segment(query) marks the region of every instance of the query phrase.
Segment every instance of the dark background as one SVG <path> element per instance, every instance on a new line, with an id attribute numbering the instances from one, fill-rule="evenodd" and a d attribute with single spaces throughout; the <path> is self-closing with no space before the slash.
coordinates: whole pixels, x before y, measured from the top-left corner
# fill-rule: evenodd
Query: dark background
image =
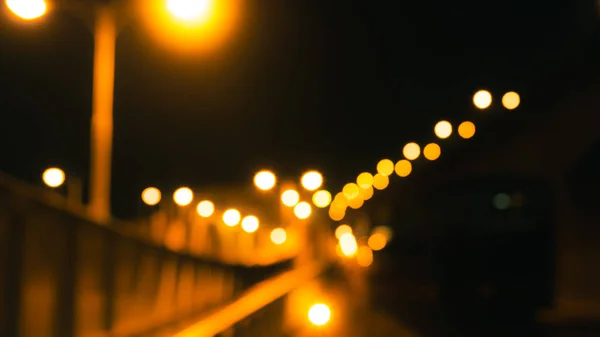
<path id="1" fill-rule="evenodd" d="M 255 170 L 268 166 L 283 176 L 296 177 L 306 169 L 322 169 L 329 186 L 337 188 L 363 170 L 373 170 L 379 158 L 399 159 L 403 143 L 430 133 L 435 122 L 442 118 L 459 122 L 477 113 L 470 102 L 473 92 L 484 87 L 494 94 L 496 105 L 505 91 L 514 90 L 521 94 L 522 104 L 515 114 L 536 114 L 543 120 L 545 110 L 567 89 L 574 90 L 597 72 L 600 41 L 598 9 L 594 1 L 508 1 L 497 2 L 465 1 L 437 1 L 401 3 L 386 1 L 247 1 L 237 30 L 223 48 L 209 55 L 175 54 L 154 41 L 135 21 L 121 31 L 117 47 L 113 199 L 114 213 L 121 218 L 135 215 L 141 189 L 151 184 L 170 191 L 179 185 L 190 185 L 200 190 L 204 186 L 225 183 L 250 184 Z M 39 22 L 25 24 L 10 19 L 5 9 L 0 18 L 0 114 L 0 170 L 39 184 L 41 172 L 50 165 L 62 166 L 68 174 L 87 177 L 88 166 L 93 38 L 88 30 L 71 16 L 55 11 Z"/>

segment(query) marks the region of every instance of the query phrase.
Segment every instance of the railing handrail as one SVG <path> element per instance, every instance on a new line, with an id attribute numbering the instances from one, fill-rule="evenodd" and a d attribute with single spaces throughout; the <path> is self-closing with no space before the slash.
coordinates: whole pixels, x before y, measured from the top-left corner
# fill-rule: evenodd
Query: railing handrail
<path id="1" fill-rule="evenodd" d="M 183 257 L 188 257 L 203 261 L 209 264 L 216 265 L 225 265 L 233 267 L 260 267 L 273 265 L 287 261 L 293 258 L 293 254 L 284 255 L 277 259 L 273 259 L 265 262 L 255 263 L 246 263 L 230 261 L 223 261 L 219 259 L 198 255 L 188 251 L 181 251 L 172 249 L 163 244 L 160 244 L 141 234 L 137 231 L 131 229 L 132 223 L 125 221 L 113 218 L 106 224 L 101 224 L 88 215 L 84 205 L 75 205 L 68 202 L 67 198 L 56 192 L 18 179 L 4 172 L 0 171 L 0 189 L 5 189 L 14 194 L 22 197 L 26 199 L 66 213 L 87 223 L 97 226 L 126 238 L 134 240 L 163 251 L 169 251 Z"/>
<path id="2" fill-rule="evenodd" d="M 226 330 L 235 324 L 271 303 L 289 293 L 308 281 L 318 276 L 324 269 L 324 263 L 315 262 L 305 266 L 293 269 L 282 273 L 260 283 L 252 287 L 234 301 L 219 308 L 209 313 L 196 323 L 175 334 L 174 337 L 211 337 Z"/>

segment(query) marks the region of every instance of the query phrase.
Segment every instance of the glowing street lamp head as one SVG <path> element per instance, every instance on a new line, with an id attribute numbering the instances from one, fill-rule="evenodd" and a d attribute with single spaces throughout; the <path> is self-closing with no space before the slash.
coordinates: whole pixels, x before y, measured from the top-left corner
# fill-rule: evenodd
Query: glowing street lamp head
<path id="1" fill-rule="evenodd" d="M 403 154 L 406 159 L 411 160 L 416 160 L 420 155 L 420 151 L 421 153 L 420 147 L 417 143 L 413 142 L 409 142 L 404 146 L 403 150 Z"/>
<path id="2" fill-rule="evenodd" d="M 271 189 L 275 186 L 277 180 L 275 175 L 273 172 L 266 170 L 260 170 L 254 177 L 254 183 L 257 188 L 264 191 L 267 191 Z"/>
<path id="3" fill-rule="evenodd" d="M 239 211 L 236 209 L 229 209 L 224 212 L 222 217 L 223 221 L 227 226 L 232 227 L 238 225 L 241 219 L 241 215 Z"/>
<path id="4" fill-rule="evenodd" d="M 291 189 L 284 191 L 281 196 L 281 200 L 284 205 L 288 207 L 293 207 L 300 201 L 300 197 L 299 193 L 295 190 Z"/>
<path id="5" fill-rule="evenodd" d="M 177 18 L 184 21 L 193 21 L 206 20 L 211 13 L 213 2 L 212 0 L 167 0 L 166 5 L 169 12 Z"/>
<path id="6" fill-rule="evenodd" d="M 270 237 L 271 241 L 277 245 L 281 245 L 282 244 L 286 241 L 287 237 L 287 235 L 286 231 L 282 228 L 276 228 L 271 232 Z"/>
<path id="7" fill-rule="evenodd" d="M 58 168 L 50 168 L 46 170 L 45 170 L 42 176 L 42 178 L 45 184 L 50 187 L 55 188 L 60 187 L 65 181 L 65 175 L 64 171 Z"/>
<path id="8" fill-rule="evenodd" d="M 482 110 L 486 109 L 491 105 L 492 101 L 492 96 L 490 92 L 486 90 L 478 90 L 473 96 L 473 103 L 477 108 Z"/>
<path id="9" fill-rule="evenodd" d="M 250 233 L 254 233 L 259 227 L 259 219 L 255 216 L 251 215 L 247 215 L 249 216 L 244 217 L 241 223 L 242 228 L 245 232 Z"/>
<path id="10" fill-rule="evenodd" d="M 323 183 L 323 178 L 322 174 L 317 171 L 307 171 L 301 178 L 301 183 L 304 188 L 309 191 L 314 191 L 321 187 Z"/>
<path id="11" fill-rule="evenodd" d="M 324 304 L 320 303 L 314 305 L 309 309 L 308 316 L 309 321 L 316 326 L 322 326 L 328 323 L 331 317 L 331 312 L 329 307 Z"/>
<path id="12" fill-rule="evenodd" d="M 4 0 L 7 6 L 14 14 L 22 19 L 27 20 L 31 20 L 36 19 L 44 15 L 47 11 L 47 4 L 45 0 Z"/>
<path id="13" fill-rule="evenodd" d="M 149 187 L 145 189 L 144 189 L 141 196 L 144 203 L 149 206 L 153 206 L 157 205 L 160 201 L 162 196 L 160 190 L 154 187 Z"/>
<path id="14" fill-rule="evenodd" d="M 186 206 L 190 204 L 193 200 L 193 193 L 191 189 L 187 187 L 181 187 L 174 192 L 173 197 L 175 203 L 179 206 Z"/>
<path id="15" fill-rule="evenodd" d="M 520 102 L 520 96 L 515 92 L 510 91 L 512 92 L 507 92 L 502 98 L 502 103 L 505 108 L 509 110 L 513 110 L 517 108 L 519 106 Z"/>
<path id="16" fill-rule="evenodd" d="M 311 205 L 306 202 L 299 202 L 294 208 L 294 213 L 297 218 L 302 220 L 306 219 L 311 215 L 312 211 Z"/>
<path id="17" fill-rule="evenodd" d="M 207 218 L 213 215 L 215 210 L 215 206 L 214 203 L 208 200 L 204 200 L 200 202 L 199 202 L 196 208 L 198 215 L 202 217 Z"/>
<path id="18" fill-rule="evenodd" d="M 312 200 L 314 205 L 319 208 L 323 208 L 327 207 L 331 203 L 332 199 L 331 193 L 326 190 L 319 190 L 313 194 Z"/>
<path id="19" fill-rule="evenodd" d="M 465 121 L 459 125 L 458 132 L 460 136 L 464 139 L 468 139 L 472 138 L 475 134 L 476 130 L 474 123 L 469 121 Z"/>
<path id="20" fill-rule="evenodd" d="M 450 122 L 443 120 L 444 121 L 440 121 L 435 125 L 434 130 L 434 132 L 437 137 L 441 139 L 445 139 L 449 137 L 452 133 L 452 126 Z"/>

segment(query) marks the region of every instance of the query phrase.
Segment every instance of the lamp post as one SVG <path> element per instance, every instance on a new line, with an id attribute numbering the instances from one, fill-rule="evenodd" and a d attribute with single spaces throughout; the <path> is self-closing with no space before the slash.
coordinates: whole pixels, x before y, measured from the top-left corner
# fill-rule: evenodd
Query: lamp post
<path id="1" fill-rule="evenodd" d="M 94 11 L 94 31 L 93 89 L 91 127 L 90 184 L 88 213 L 91 217 L 101 223 L 106 223 L 110 218 L 111 174 L 113 138 L 113 109 L 115 62 L 115 50 L 117 35 L 117 11 L 115 7 L 116 1 L 90 1 Z M 203 19 L 210 14 L 211 0 L 204 0 L 199 2 L 191 0 L 168 0 L 165 7 L 173 15 L 186 21 Z M 42 16 L 47 12 L 48 6 L 46 0 L 5 0 L 7 7 L 16 15 L 25 20 L 33 20 Z"/>
<path id="2" fill-rule="evenodd" d="M 93 97 L 91 124 L 91 147 L 89 213 L 96 221 L 105 222 L 110 219 L 110 200 L 113 128 L 113 108 L 114 86 L 115 56 L 115 50 L 117 33 L 115 12 L 113 8 L 105 5 L 97 9 L 95 17 L 94 32 Z"/>

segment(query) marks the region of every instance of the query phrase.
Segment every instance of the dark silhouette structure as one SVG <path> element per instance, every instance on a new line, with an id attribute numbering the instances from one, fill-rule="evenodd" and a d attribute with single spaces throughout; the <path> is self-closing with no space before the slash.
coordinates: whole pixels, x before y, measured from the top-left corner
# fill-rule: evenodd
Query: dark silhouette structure
<path id="1" fill-rule="evenodd" d="M 503 324 L 535 321 L 556 329 L 551 330 L 572 332 L 575 327 L 598 328 L 600 319 L 600 271 L 596 263 L 600 257 L 600 234 L 598 201 L 600 154 L 600 101 L 596 87 L 576 93 L 551 110 L 525 116 L 516 111 L 480 128 L 474 142 L 461 142 L 456 139 L 441 147 L 447 150 L 438 162 L 421 166 L 416 161 L 413 174 L 401 182 L 392 184 L 391 191 L 376 197 L 371 207 L 375 222 L 391 224 L 396 230 L 394 248 L 399 258 L 390 262 L 399 272 L 379 279 L 389 279 L 389 287 L 375 277 L 373 283 L 389 290 L 395 277 L 399 290 L 396 299 L 404 303 L 403 314 L 409 317 L 421 306 L 425 312 L 438 305 L 447 306 L 446 310 L 458 315 L 464 307 L 465 331 L 476 322 L 495 317 Z M 432 312 L 426 312 L 423 317 L 435 317 Z M 460 318 L 449 318 L 456 323 Z"/>

